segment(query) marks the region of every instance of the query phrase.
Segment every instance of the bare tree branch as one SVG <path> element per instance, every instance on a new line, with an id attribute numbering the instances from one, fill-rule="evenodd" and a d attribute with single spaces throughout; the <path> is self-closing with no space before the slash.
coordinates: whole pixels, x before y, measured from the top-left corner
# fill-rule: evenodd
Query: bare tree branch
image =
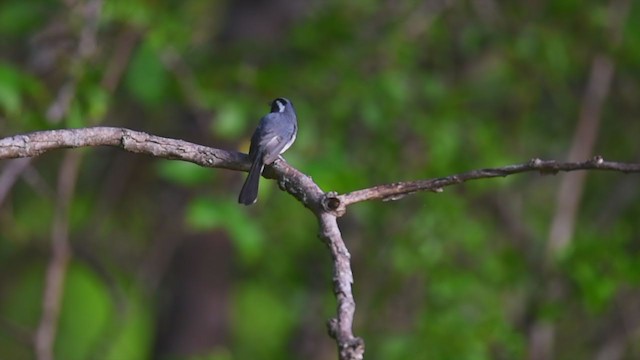
<path id="1" fill-rule="evenodd" d="M 602 108 L 610 89 L 615 67 L 612 59 L 608 56 L 598 55 L 593 60 L 588 84 L 583 97 L 580 116 L 568 156 L 568 161 L 577 161 L 585 158 L 592 154 L 600 128 Z M 566 248 L 569 244 L 573 234 L 578 210 L 586 179 L 586 173 L 572 173 L 563 176 L 558 191 L 558 195 L 556 199 L 556 211 L 550 229 L 547 247 L 547 257 L 549 258 Z"/>
<path id="2" fill-rule="evenodd" d="M 91 128 L 53 130 L 36 132 L 0 139 L 0 159 L 6 159 L 38 156 L 50 150 L 94 146 L 115 146 L 134 153 L 141 153 L 163 158 L 183 160 L 207 167 L 215 167 L 236 170 L 248 170 L 247 156 L 238 152 L 221 150 L 195 144 L 184 141 L 156 136 L 145 133 L 122 128 L 104 127 L 93 127 Z"/>
<path id="3" fill-rule="evenodd" d="M 334 192 L 325 192 L 308 176 L 281 160 L 265 168 L 264 177 L 276 179 L 281 189 L 295 197 L 317 217 L 320 229 L 319 236 L 327 245 L 332 256 L 334 293 L 337 300 L 337 317 L 329 321 L 329 333 L 336 340 L 340 360 L 363 359 L 364 343 L 361 338 L 354 336 L 352 328 L 355 310 L 355 302 L 351 289 L 353 277 L 350 265 L 350 254 L 342 238 L 336 219 L 345 213 L 348 205 L 369 200 L 394 200 L 415 192 L 424 191 L 441 192 L 444 187 L 479 179 L 501 177 L 526 172 L 536 171 L 542 174 L 555 174 L 561 171 L 592 170 L 604 170 L 631 173 L 640 173 L 640 164 L 605 161 L 602 157 L 598 156 L 583 162 L 560 162 L 548 160 L 533 159 L 527 163 L 494 168 L 479 169 L 445 177 L 380 185 L 340 195 Z M 218 149 L 122 128 L 96 127 L 92 128 L 51 130 L 31 133 L 0 139 L 0 159 L 6 159 L 37 156 L 55 149 L 97 146 L 108 146 L 119 147 L 127 151 L 169 159 L 176 159 L 191 162 L 202 166 L 247 171 L 250 165 L 247 155 L 237 152 Z"/>
<path id="4" fill-rule="evenodd" d="M 29 158 L 16 161 L 9 164 L 5 167 L 0 175 L 0 205 L 3 203 L 5 198 L 9 192 L 13 185 L 22 173 L 27 169 L 31 162 Z"/>
<path id="5" fill-rule="evenodd" d="M 146 154 L 162 158 L 183 160 L 204 166 L 246 171 L 250 165 L 247 155 L 236 152 L 211 148 L 183 141 L 155 136 L 127 129 L 104 127 L 79 129 L 65 129 L 37 132 L 0 139 L 0 159 L 6 159 L 37 156 L 56 149 L 96 146 L 110 146 L 119 147 L 130 152 Z M 341 360 L 351 360 L 362 359 L 364 351 L 364 342 L 352 334 L 352 327 L 355 305 L 351 289 L 353 280 L 350 264 L 350 256 L 338 229 L 335 215 L 324 210 L 323 202 L 326 194 L 307 176 L 283 161 L 278 161 L 264 171 L 266 177 L 277 179 L 280 187 L 294 196 L 317 216 L 321 230 L 319 235 L 324 240 L 331 251 L 334 267 L 334 290 L 337 300 L 337 318 L 330 321 L 330 333 L 336 340 Z"/>
<path id="6" fill-rule="evenodd" d="M 69 241 L 69 206 L 72 199 L 81 162 L 81 152 L 71 152 L 66 155 L 59 173 L 56 209 L 51 234 L 51 257 L 47 269 L 43 294 L 42 315 L 34 338 L 37 360 L 54 360 L 53 350 L 64 289 L 64 283 L 67 266 L 71 257 L 71 247 Z"/>
<path id="7" fill-rule="evenodd" d="M 320 228 L 320 238 L 326 243 L 330 250 L 334 264 L 334 275 L 333 279 L 334 293 L 337 299 L 338 307 L 338 317 L 330 320 L 328 325 L 329 329 L 329 333 L 336 341 L 338 345 L 339 359 L 359 360 L 364 358 L 364 341 L 360 338 L 354 336 L 352 330 L 353 319 L 355 311 L 355 301 L 352 293 L 351 286 L 353 282 L 353 277 L 350 264 L 350 254 L 343 240 L 337 224 L 336 216 L 328 213 L 324 213 L 318 216 Z"/>
<path id="8" fill-rule="evenodd" d="M 615 62 L 611 55 L 604 53 L 597 53 L 592 60 L 590 72 L 581 102 L 580 113 L 568 157 L 568 161 L 576 161 L 592 156 L 602 122 L 602 111 L 610 92 L 615 72 Z M 578 211 L 584 192 L 587 174 L 583 172 L 576 172 L 562 176 L 556 199 L 556 209 L 550 226 L 543 266 L 553 267 L 552 259 L 565 250 L 571 243 L 575 230 Z M 555 345 L 556 324 L 552 321 L 536 321 L 532 326 L 531 333 L 539 336 L 531 336 L 529 343 L 529 358 L 533 360 L 543 360 L 552 359 Z M 631 0 L 614 0 L 609 3 L 607 24 L 608 37 L 615 48 L 619 47 L 631 3 Z M 547 284 L 556 284 L 566 287 L 558 279 L 552 278 L 545 281 L 547 285 L 544 296 L 555 303 L 560 292 Z"/>
<path id="9" fill-rule="evenodd" d="M 604 161 L 602 157 L 597 156 L 590 160 L 582 162 L 558 162 L 554 160 L 542 160 L 535 158 L 526 163 L 500 167 L 474 170 L 450 176 L 438 178 L 385 184 L 351 192 L 341 195 L 333 195 L 328 201 L 332 210 L 340 212 L 347 206 L 363 201 L 374 200 L 396 200 L 414 192 L 423 191 L 441 192 L 444 187 L 463 183 L 472 180 L 500 177 L 526 172 L 538 171 L 542 174 L 555 174 L 562 171 L 564 172 L 580 170 L 600 170 L 617 171 L 625 173 L 631 173 L 640 172 L 640 164 Z"/>

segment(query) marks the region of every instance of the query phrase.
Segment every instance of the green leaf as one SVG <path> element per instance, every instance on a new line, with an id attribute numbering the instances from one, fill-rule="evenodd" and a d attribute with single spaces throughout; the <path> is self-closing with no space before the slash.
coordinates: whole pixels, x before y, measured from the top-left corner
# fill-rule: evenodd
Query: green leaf
<path id="1" fill-rule="evenodd" d="M 186 221 L 189 226 L 196 230 L 202 231 L 220 228 L 227 230 L 230 234 L 239 256 L 242 261 L 248 263 L 253 263 L 261 256 L 264 245 L 264 237 L 257 224 L 249 218 L 241 206 L 234 201 L 230 201 L 229 199 L 216 201 L 202 197 L 200 197 L 191 202 L 187 209 Z"/>
<path id="2" fill-rule="evenodd" d="M 35 124 L 41 126 L 38 121 L 41 117 L 38 107 L 38 102 L 45 97 L 46 92 L 41 82 L 41 80 L 30 74 L 11 64 L 0 62 L 0 118 L 7 116 L 24 130 L 27 130 L 31 125 Z M 30 106 L 24 106 L 26 102 Z"/>
<path id="3" fill-rule="evenodd" d="M 77 264 L 70 264 L 65 281 L 65 291 L 61 310 L 58 335 L 55 348 L 56 358 L 60 358 L 72 360 L 89 358 L 94 348 L 102 339 L 102 335 L 114 313 L 114 309 L 107 288 L 100 278 L 88 268 Z"/>
<path id="4" fill-rule="evenodd" d="M 212 170 L 195 164 L 183 161 L 163 161 L 157 163 L 156 170 L 161 177 L 169 181 L 180 185 L 189 186 L 193 186 L 198 184 L 213 183 L 214 173 Z"/>
<path id="5" fill-rule="evenodd" d="M 215 134 L 223 138 L 232 139 L 240 137 L 244 131 L 248 115 L 245 107 L 236 102 L 230 101 L 220 106 L 216 119 L 210 124 Z"/>
<path id="6" fill-rule="evenodd" d="M 42 23 L 42 15 L 47 13 L 43 7 L 43 3 L 36 1 L 8 1 L 0 6 L 0 33 L 8 35 L 22 35 L 26 33 L 34 27 Z"/>
<path id="7" fill-rule="evenodd" d="M 41 309 L 44 267 L 42 264 L 31 261 L 27 261 L 23 267 L 18 267 L 12 268 L 13 274 L 2 281 L 2 301 L 0 301 L 0 316 L 5 324 L 12 324 L 23 328 L 36 329 L 40 317 Z M 5 336 L 6 332 L 0 328 L 0 358 L 5 359 L 27 359 L 33 357 L 32 351 L 13 339 L 9 336 Z"/>
<path id="8" fill-rule="evenodd" d="M 110 96 L 107 90 L 101 86 L 92 86 L 87 88 L 83 90 L 83 95 L 86 99 L 86 114 L 89 119 L 94 123 L 99 122 L 104 116 L 107 112 L 109 105 Z"/>
<path id="9" fill-rule="evenodd" d="M 19 88 L 12 83 L 12 74 L 6 70 L 8 69 L 0 67 L 0 111 L 10 116 L 14 116 L 18 115 L 21 109 L 22 105 Z"/>
<path id="10" fill-rule="evenodd" d="M 105 20 L 120 21 L 142 28 L 147 26 L 154 20 L 154 8 L 152 4 L 145 2 L 122 0 L 111 0 L 104 3 L 103 17 Z"/>
<path id="11" fill-rule="evenodd" d="M 118 321 L 117 328 L 117 333 L 112 344 L 105 357 L 108 360 L 131 359 L 149 359 L 151 354 L 155 332 L 153 321 L 154 314 L 151 307 L 147 306 L 151 299 L 145 298 L 137 289 L 127 291 L 127 306 L 123 314 L 118 315 L 123 318 L 121 325 Z"/>
<path id="12" fill-rule="evenodd" d="M 88 120 L 84 115 L 84 112 L 82 108 L 77 99 L 73 99 L 70 105 L 68 113 L 64 121 L 66 126 L 70 128 L 78 128 L 82 127 L 87 126 Z"/>
<path id="13" fill-rule="evenodd" d="M 289 340 L 288 336 L 292 329 L 296 311 L 287 304 L 285 299 L 276 296 L 277 292 L 272 288 L 265 287 L 254 283 L 249 283 L 237 291 L 234 296 L 233 307 L 233 333 L 239 348 L 237 354 L 238 358 L 252 358 L 256 359 L 279 358 L 283 357 L 286 345 Z"/>
<path id="14" fill-rule="evenodd" d="M 169 83 L 168 75 L 155 50 L 146 42 L 137 51 L 128 69 L 125 81 L 127 89 L 139 100 L 148 105 L 160 105 L 166 97 Z"/>

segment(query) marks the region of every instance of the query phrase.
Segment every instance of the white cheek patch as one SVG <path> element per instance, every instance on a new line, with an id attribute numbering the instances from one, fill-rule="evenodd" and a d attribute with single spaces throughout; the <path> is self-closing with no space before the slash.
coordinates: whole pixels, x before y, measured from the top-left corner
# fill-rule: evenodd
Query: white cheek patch
<path id="1" fill-rule="evenodd" d="M 279 100 L 277 100 L 276 103 L 278 105 L 279 111 L 280 113 L 284 112 L 285 108 L 285 104 Z"/>

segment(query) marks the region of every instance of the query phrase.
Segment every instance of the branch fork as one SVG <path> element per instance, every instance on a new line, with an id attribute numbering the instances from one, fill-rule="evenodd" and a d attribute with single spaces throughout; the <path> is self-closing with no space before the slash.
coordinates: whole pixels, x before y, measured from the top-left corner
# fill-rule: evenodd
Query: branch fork
<path id="1" fill-rule="evenodd" d="M 385 184 L 341 194 L 334 192 L 324 192 L 310 177 L 291 166 L 282 159 L 265 168 L 263 176 L 277 180 L 279 187 L 297 199 L 315 215 L 319 224 L 319 237 L 329 248 L 333 264 L 333 289 L 337 302 L 337 315 L 327 323 L 329 335 L 336 340 L 340 360 L 359 360 L 363 358 L 365 347 L 362 339 L 353 335 L 352 327 L 355 310 L 355 302 L 352 292 L 353 277 L 350 262 L 350 254 L 344 242 L 337 223 L 337 218 L 345 215 L 347 206 L 360 202 L 372 200 L 391 201 L 420 191 L 441 192 L 446 187 L 474 180 L 507 176 L 519 173 L 536 171 L 542 174 L 555 174 L 561 171 L 592 170 L 616 171 L 626 173 L 640 173 L 640 164 L 605 161 L 602 156 L 596 156 L 584 162 L 560 162 L 535 158 L 526 163 L 470 171 L 445 177 Z M 0 160 L 38 156 L 49 151 L 58 149 L 97 146 L 107 146 L 118 147 L 126 151 L 145 154 L 160 158 L 186 161 L 207 167 L 244 171 L 249 170 L 250 162 L 246 154 L 203 146 L 180 140 L 161 137 L 123 128 L 103 127 L 51 130 L 19 135 L 0 139 Z"/>

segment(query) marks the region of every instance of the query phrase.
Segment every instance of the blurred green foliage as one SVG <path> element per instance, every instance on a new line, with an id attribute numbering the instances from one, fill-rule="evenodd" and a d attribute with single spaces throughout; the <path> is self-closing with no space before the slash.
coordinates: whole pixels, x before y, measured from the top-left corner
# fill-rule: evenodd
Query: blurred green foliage
<path id="1" fill-rule="evenodd" d="M 628 9 L 597 1 L 450 2 L 404 0 L 307 3 L 187 0 L 182 2 L 125 0 L 76 2 L 5 0 L 0 6 L 0 132 L 4 136 L 41 129 L 100 125 L 121 126 L 222 148 L 246 151 L 251 132 L 273 97 L 285 96 L 293 100 L 299 119 L 298 140 L 285 158 L 325 189 L 345 192 L 381 183 L 443 176 L 472 169 L 524 162 L 533 157 L 565 159 L 571 145 L 593 59 L 601 54 L 612 58 L 616 72 L 605 101 L 594 153 L 618 161 L 639 161 L 640 6 L 634 1 Z M 329 258 L 310 213 L 270 181 L 262 180 L 258 205 L 247 208 L 235 204 L 244 174 L 127 154 L 111 149 L 86 150 L 71 207 L 72 260 L 67 270 L 55 354 L 59 359 L 335 359 L 335 345 L 325 332 L 325 321 L 335 314 Z M 560 177 L 530 174 L 480 181 L 446 189 L 442 194 L 415 194 L 396 202 L 356 204 L 339 223 L 352 255 L 357 307 L 354 331 L 365 339 L 368 359 L 524 359 L 530 350 L 530 334 L 537 321 L 555 325 L 554 353 L 557 359 L 593 358 L 609 344 L 622 338 L 624 359 L 639 358 L 638 319 L 633 306 L 639 299 L 640 196 L 635 175 L 590 172 L 569 248 L 556 256 L 545 256 Z M 39 322 L 60 166 L 65 150 L 33 160 L 0 205 L 0 359 L 33 359 L 32 335 Z M 178 260 L 198 234 L 207 237 L 216 251 L 193 251 L 179 267 Z M 98 20 L 82 15 L 85 3 L 101 3 Z M 216 278 L 195 286 L 199 267 Z M 96 29 L 96 49 L 79 40 Z M 626 331 L 611 331 L 620 318 L 627 318 Z M 625 15 L 612 24 L 610 12 L 622 8 Z M 51 115 L 55 104 L 63 110 L 60 120 Z M 9 169 L 10 161 L 0 164 L 0 178 Z M 620 41 L 612 41 L 614 28 L 620 27 Z M 560 288 L 559 295 L 547 296 L 552 285 Z M 199 318 L 201 327 L 184 325 Z M 201 324 L 220 324 L 218 331 Z"/>

